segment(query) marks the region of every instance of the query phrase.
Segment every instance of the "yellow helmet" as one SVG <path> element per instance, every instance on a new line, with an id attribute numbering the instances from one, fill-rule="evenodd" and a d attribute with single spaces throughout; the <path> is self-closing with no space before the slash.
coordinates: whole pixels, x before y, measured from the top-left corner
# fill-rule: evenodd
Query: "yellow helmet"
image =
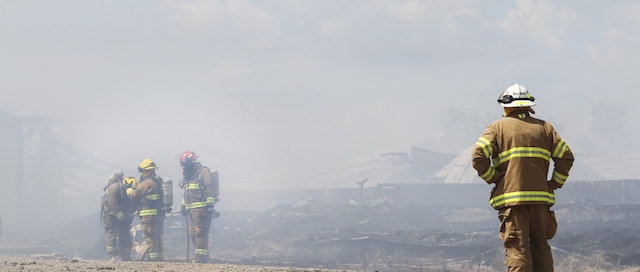
<path id="1" fill-rule="evenodd" d="M 154 162 L 149 159 L 145 159 L 140 162 L 139 169 L 140 171 L 145 170 L 149 170 L 156 169 L 158 168 Z"/>
<path id="2" fill-rule="evenodd" d="M 123 185 L 125 185 L 125 187 L 136 188 L 137 186 L 137 182 L 135 178 L 133 177 L 125 177 L 123 180 Z"/>

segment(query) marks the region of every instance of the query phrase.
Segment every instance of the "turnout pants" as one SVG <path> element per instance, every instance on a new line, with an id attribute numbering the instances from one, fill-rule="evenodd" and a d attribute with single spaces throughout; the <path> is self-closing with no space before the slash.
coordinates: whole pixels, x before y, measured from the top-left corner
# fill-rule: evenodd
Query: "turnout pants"
<path id="1" fill-rule="evenodd" d="M 209 242 L 209 234 L 212 218 L 211 214 L 207 210 L 203 209 L 193 209 L 189 211 L 189 235 L 193 244 L 195 245 L 195 262 L 207 262 L 209 258 L 208 246 Z"/>
<path id="2" fill-rule="evenodd" d="M 112 257 L 118 256 L 125 260 L 131 260 L 132 238 L 130 232 L 131 224 L 130 226 L 131 221 L 125 219 L 122 221 L 118 221 L 113 215 L 109 215 L 104 221 L 105 233 L 106 250 L 108 255 Z"/>
<path id="3" fill-rule="evenodd" d="M 161 261 L 164 259 L 163 250 L 162 240 L 163 228 L 163 221 L 149 222 L 144 222 L 141 220 L 140 224 L 142 231 L 143 239 L 149 247 L 149 261 Z"/>
<path id="4" fill-rule="evenodd" d="M 548 241 L 555 235 L 557 228 L 554 212 L 550 210 L 548 205 L 521 205 L 499 209 L 500 229 L 500 233 L 499 237 L 504 244 L 506 254 L 505 263 L 510 272 L 546 272 L 554 271 L 552 254 Z"/>

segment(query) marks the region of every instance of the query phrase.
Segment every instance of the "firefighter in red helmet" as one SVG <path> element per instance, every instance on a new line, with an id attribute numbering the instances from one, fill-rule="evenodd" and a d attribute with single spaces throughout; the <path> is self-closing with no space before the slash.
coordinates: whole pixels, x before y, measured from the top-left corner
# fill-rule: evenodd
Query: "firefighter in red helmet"
<path id="1" fill-rule="evenodd" d="M 187 217 L 189 228 L 189 234 L 191 241 L 195 246 L 195 258 L 194 262 L 200 263 L 204 263 L 208 262 L 209 256 L 208 246 L 209 242 L 209 233 L 212 219 L 220 215 L 215 212 L 214 205 L 218 200 L 217 198 L 219 194 L 218 184 L 217 171 L 212 171 L 207 167 L 203 166 L 196 160 L 198 157 L 193 151 L 185 151 L 177 157 L 183 170 L 183 177 L 179 184 L 180 188 L 184 189 L 184 195 L 181 207 L 181 214 Z"/>

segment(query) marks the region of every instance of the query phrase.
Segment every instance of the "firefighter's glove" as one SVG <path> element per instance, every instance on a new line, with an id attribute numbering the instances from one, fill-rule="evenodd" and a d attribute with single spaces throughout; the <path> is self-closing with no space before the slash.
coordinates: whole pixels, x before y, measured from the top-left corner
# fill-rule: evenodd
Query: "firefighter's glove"
<path id="1" fill-rule="evenodd" d="M 130 187 L 129 186 L 126 190 L 126 194 L 129 195 L 134 191 L 134 189 Z"/>
<path id="2" fill-rule="evenodd" d="M 165 207 L 164 206 L 163 211 L 168 214 L 171 213 L 172 209 L 171 207 Z"/>
<path id="3" fill-rule="evenodd" d="M 212 206 L 217 202 L 220 200 L 214 197 L 207 197 L 206 201 L 207 205 L 208 206 Z"/>
<path id="4" fill-rule="evenodd" d="M 548 186 L 552 191 L 560 188 L 560 186 L 555 181 L 551 180 L 552 181 L 548 181 L 547 184 Z"/>
<path id="5" fill-rule="evenodd" d="M 180 211 L 183 216 L 187 217 L 187 210 L 185 206 L 182 206 L 181 209 L 181 211 Z"/>
<path id="6" fill-rule="evenodd" d="M 503 181 L 506 173 L 505 171 L 498 171 L 493 178 L 493 182 L 491 183 L 497 184 Z"/>

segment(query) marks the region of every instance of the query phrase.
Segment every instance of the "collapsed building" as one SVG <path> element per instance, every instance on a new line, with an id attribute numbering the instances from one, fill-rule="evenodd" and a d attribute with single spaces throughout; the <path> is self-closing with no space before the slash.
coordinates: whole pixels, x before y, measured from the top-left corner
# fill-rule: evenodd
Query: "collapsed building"
<path id="1" fill-rule="evenodd" d="M 37 219 L 50 224 L 63 223 L 95 212 L 97 207 L 86 203 L 96 203 L 102 193 L 101 188 L 106 177 L 115 169 L 129 169 L 113 163 L 104 161 L 58 140 L 52 135 L 51 126 L 56 124 L 44 116 L 15 116 L 0 110 L 0 152 L 5 155 L 0 158 L 0 168 L 3 177 L 0 181 L 4 189 L 0 194 L 0 215 L 5 225 L 32 225 L 28 221 Z M 399 190 L 421 184 L 433 184 L 426 187 L 438 186 L 440 192 L 466 190 L 473 191 L 486 189 L 473 187 L 486 185 L 477 175 L 471 166 L 470 149 L 464 150 L 458 155 L 436 152 L 414 146 L 410 153 L 398 152 L 386 152 L 369 154 L 344 167 L 301 178 L 307 189 L 293 189 L 228 192 L 221 188 L 225 200 L 218 205 L 223 210 L 264 210 L 275 206 L 280 203 L 289 203 L 308 197 L 344 202 L 348 199 L 356 201 L 369 191 L 394 187 L 395 201 L 406 201 L 412 198 L 404 195 L 419 192 L 413 189 Z M 640 161 L 640 152 L 615 156 L 605 154 L 591 155 L 578 155 L 568 182 L 618 180 L 640 177 L 640 168 L 635 167 Z M 454 203 L 467 202 L 474 198 L 461 197 Z M 453 184 L 467 184 L 470 186 L 457 186 Z M 356 192 L 356 196 L 351 195 L 352 190 Z M 340 200 L 337 194 L 343 194 Z"/>

